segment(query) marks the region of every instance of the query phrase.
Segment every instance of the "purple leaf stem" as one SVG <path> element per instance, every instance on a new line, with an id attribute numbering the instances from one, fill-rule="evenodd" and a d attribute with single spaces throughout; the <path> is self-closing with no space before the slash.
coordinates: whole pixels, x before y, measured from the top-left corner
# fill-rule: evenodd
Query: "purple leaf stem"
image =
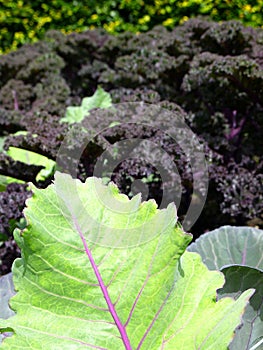
<path id="1" fill-rule="evenodd" d="M 12 92 L 14 100 L 14 108 L 15 110 L 19 110 L 19 106 L 17 96 L 17 94 L 15 90 L 12 90 Z"/>
<path id="2" fill-rule="evenodd" d="M 129 339 L 127 335 L 126 330 L 124 326 L 121 322 L 116 311 L 114 306 L 111 300 L 106 286 L 104 283 L 97 266 L 89 249 L 86 241 L 79 225 L 78 224 L 77 220 L 72 214 L 73 222 L 79 234 L 84 246 L 85 250 L 95 274 L 103 294 L 105 300 L 108 306 L 110 312 L 119 331 L 124 345 L 126 350 L 132 350 Z"/>

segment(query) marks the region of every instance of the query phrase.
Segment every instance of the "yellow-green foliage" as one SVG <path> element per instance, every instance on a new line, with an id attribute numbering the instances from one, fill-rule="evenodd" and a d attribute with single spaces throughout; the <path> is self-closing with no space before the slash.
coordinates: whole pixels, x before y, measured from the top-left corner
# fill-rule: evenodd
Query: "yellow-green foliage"
<path id="1" fill-rule="evenodd" d="M 163 0 L 72 0 L 68 1 L 64 0 L 51 0 L 46 3 L 40 0 L 29 1 L 23 0 L 0 0 L 0 53 L 7 52 L 16 48 L 27 42 L 33 42 L 43 37 L 44 33 L 49 29 L 58 29 L 66 33 L 74 31 L 81 31 L 98 27 L 102 27 L 109 32 L 116 33 L 128 30 L 134 32 L 150 30 L 154 25 L 161 24 L 167 27 L 172 27 L 187 20 L 188 18 L 200 15 L 210 16 L 214 20 L 218 21 L 223 20 L 238 19 L 247 25 L 263 27 L 263 0 Z"/>

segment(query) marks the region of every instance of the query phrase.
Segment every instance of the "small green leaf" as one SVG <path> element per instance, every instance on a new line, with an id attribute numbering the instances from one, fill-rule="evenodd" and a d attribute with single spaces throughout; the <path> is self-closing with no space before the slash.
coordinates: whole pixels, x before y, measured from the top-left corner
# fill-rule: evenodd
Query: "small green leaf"
<path id="1" fill-rule="evenodd" d="M 93 96 L 89 97 L 85 97 L 82 101 L 82 106 L 85 110 L 89 111 L 95 108 L 101 108 L 106 109 L 110 107 L 111 107 L 112 103 L 111 97 L 109 93 L 108 93 L 103 89 L 99 86 Z"/>
<path id="2" fill-rule="evenodd" d="M 17 131 L 17 132 L 11 135 L 16 136 L 22 136 L 20 135 L 25 136 L 26 136 L 31 133 L 27 132 L 29 131 L 22 130 L 21 131 Z M 32 138 L 33 137 L 35 138 L 39 136 L 36 134 L 31 134 Z"/>
<path id="3" fill-rule="evenodd" d="M 114 127 L 121 124 L 121 123 L 117 121 L 114 121 L 109 124 L 109 128 Z"/>
<path id="4" fill-rule="evenodd" d="M 24 162 L 22 163 L 36 165 L 45 167 L 38 174 L 36 178 L 37 181 L 41 181 L 44 180 L 53 174 L 56 162 L 44 156 L 37 153 L 26 150 L 19 148 L 13 147 L 9 147 L 7 154 L 12 158 L 17 161 Z"/>
<path id="5" fill-rule="evenodd" d="M 65 117 L 60 120 L 60 122 L 65 122 L 70 124 L 77 123 L 81 122 L 89 113 L 81 106 L 69 106 L 67 108 Z"/>
<path id="6" fill-rule="evenodd" d="M 100 87 L 99 86 L 93 96 L 83 98 L 81 105 L 82 106 L 71 106 L 67 108 L 65 117 L 63 117 L 60 121 L 61 123 L 65 122 L 71 124 L 76 123 L 80 123 L 85 117 L 89 115 L 89 111 L 95 108 L 99 108 L 106 109 L 112 106 L 112 102 L 110 94 L 105 91 Z"/>

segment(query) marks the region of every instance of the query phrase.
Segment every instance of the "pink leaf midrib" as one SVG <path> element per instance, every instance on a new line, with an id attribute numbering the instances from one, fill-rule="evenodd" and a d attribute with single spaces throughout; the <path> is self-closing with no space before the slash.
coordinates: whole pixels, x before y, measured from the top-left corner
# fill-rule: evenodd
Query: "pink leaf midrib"
<path id="1" fill-rule="evenodd" d="M 103 294 L 103 296 L 108 306 L 110 312 L 119 331 L 122 340 L 126 350 L 132 350 L 132 348 L 125 327 L 120 320 L 118 315 L 112 302 L 110 297 L 106 286 L 103 281 L 102 277 L 97 266 L 90 250 L 88 247 L 87 243 L 80 227 L 77 220 L 74 215 L 72 215 L 72 219 L 75 227 L 81 239 L 86 253 L 89 259 L 91 265 Z"/>

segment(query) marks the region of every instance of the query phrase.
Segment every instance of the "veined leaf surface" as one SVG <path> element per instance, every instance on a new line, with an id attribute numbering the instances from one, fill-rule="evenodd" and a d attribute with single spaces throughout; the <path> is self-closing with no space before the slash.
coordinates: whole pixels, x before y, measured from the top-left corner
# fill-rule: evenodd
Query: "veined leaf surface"
<path id="1" fill-rule="evenodd" d="M 238 349 L 247 350 L 251 348 L 263 334 L 263 234 L 263 230 L 250 227 L 238 227 L 224 226 L 220 228 L 204 234 L 188 247 L 188 251 L 196 252 L 200 254 L 203 261 L 210 270 L 221 270 L 224 274 L 226 278 L 226 283 L 223 288 L 218 291 L 220 296 L 231 296 L 236 298 L 245 290 L 249 288 L 256 289 L 246 308 L 242 321 L 243 325 L 236 330 L 235 336 L 229 348 L 232 350 Z M 263 350 L 262 344 L 257 350 Z"/>
<path id="2" fill-rule="evenodd" d="M 14 331 L 14 335 L 3 340 L 1 349 L 50 349 L 54 350 L 95 349 L 107 350 L 126 349 L 140 349 L 225 350 L 230 342 L 235 329 L 240 323 L 242 313 L 252 291 L 246 291 L 235 301 L 231 298 L 224 298 L 216 303 L 216 290 L 224 285 L 224 276 L 219 272 L 209 271 L 198 254 L 185 252 L 186 247 L 191 239 L 190 235 L 183 232 L 177 223 L 176 213 L 173 204 L 163 210 L 157 210 L 155 202 L 151 201 L 141 203 L 137 195 L 131 200 L 120 194 L 114 185 L 103 186 L 100 179 L 90 178 L 84 184 L 64 174 L 56 173 L 55 183 L 44 190 L 33 188 L 34 196 L 28 200 L 25 215 L 29 225 L 24 231 L 15 233 L 16 239 L 22 250 L 22 258 L 15 261 L 13 269 L 14 285 L 18 292 L 11 300 L 11 306 L 17 314 L 6 320 L 0 320 L 1 332 Z M 105 239 L 101 236 L 107 233 L 106 226 L 110 229 L 113 246 L 116 243 L 114 233 L 117 232 L 117 240 L 123 243 L 123 247 L 116 248 L 110 247 L 110 236 Z M 133 233 L 138 240 L 138 244 L 128 239 L 121 240 L 120 232 L 125 236 Z M 114 206 L 105 206 L 105 198 Z M 152 232 L 148 234 L 142 230 L 151 228 Z M 159 219 L 164 224 L 153 226 L 149 225 L 158 223 Z M 141 239 L 145 233 L 147 240 Z M 133 242 L 131 246 L 124 244 Z M 93 234 L 92 229 L 98 230 Z"/>
<path id="3" fill-rule="evenodd" d="M 188 251 L 199 253 L 202 257 L 203 261 L 210 270 L 220 270 L 224 267 L 231 265 L 239 265 L 252 267 L 263 271 L 263 230 L 250 227 L 241 227 L 223 226 L 219 228 L 201 235 L 197 240 L 188 247 Z"/>

